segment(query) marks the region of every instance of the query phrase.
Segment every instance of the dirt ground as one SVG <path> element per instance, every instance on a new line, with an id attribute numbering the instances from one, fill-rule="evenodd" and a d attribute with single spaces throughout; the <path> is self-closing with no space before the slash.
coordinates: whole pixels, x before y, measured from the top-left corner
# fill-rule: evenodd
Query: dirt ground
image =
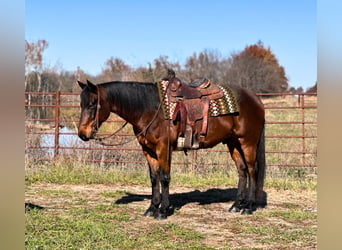
<path id="1" fill-rule="evenodd" d="M 317 247 L 316 237 L 312 235 L 317 229 L 317 216 L 303 217 L 303 214 L 317 214 L 317 196 L 315 191 L 265 189 L 269 202 L 266 208 L 258 210 L 252 215 L 231 214 L 227 212 L 236 194 L 236 188 L 220 188 L 198 189 L 183 187 L 170 187 L 171 201 L 173 205 L 172 214 L 164 221 L 159 222 L 151 218 L 146 218 L 142 216 L 145 209 L 149 206 L 151 193 L 150 188 L 141 186 L 99 185 L 69 185 L 47 184 L 32 184 L 26 188 L 25 199 L 25 204 L 41 206 L 49 211 L 59 211 L 74 207 L 93 206 L 100 204 L 124 204 L 129 207 L 129 211 L 138 219 L 134 221 L 135 230 L 143 230 L 151 223 L 173 223 L 195 231 L 205 235 L 204 242 L 206 246 L 221 249 L 226 247 L 234 249 L 248 248 L 248 246 L 259 249 L 313 249 Z M 65 195 L 43 195 L 45 191 L 65 192 Z M 297 230 L 299 234 L 303 233 L 303 241 L 300 237 L 291 239 L 294 230 Z M 74 202 L 81 198 L 88 202 L 84 203 Z M 305 234 L 308 230 L 312 233 L 306 238 Z M 284 233 L 279 237 L 278 233 Z M 103 195 L 107 193 L 113 195 Z M 290 235 L 288 240 L 286 235 Z"/>

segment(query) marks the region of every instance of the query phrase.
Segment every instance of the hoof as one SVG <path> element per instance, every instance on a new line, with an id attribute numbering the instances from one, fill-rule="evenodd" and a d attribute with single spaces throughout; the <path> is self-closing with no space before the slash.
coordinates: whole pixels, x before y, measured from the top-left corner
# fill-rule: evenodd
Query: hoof
<path id="1" fill-rule="evenodd" d="M 238 207 L 233 205 L 228 211 L 231 213 L 236 213 L 240 212 L 240 209 Z"/>
<path id="2" fill-rule="evenodd" d="M 265 201 L 260 202 L 256 203 L 256 207 L 257 209 L 261 208 L 265 208 L 267 206 L 267 202 Z"/>
<path id="3" fill-rule="evenodd" d="M 145 217 L 153 217 L 154 215 L 155 214 L 151 211 L 146 211 L 144 214 Z"/>
<path id="4" fill-rule="evenodd" d="M 144 216 L 147 217 L 155 217 L 155 215 L 158 211 L 159 210 L 153 207 L 150 207 L 145 211 Z"/>
<path id="5" fill-rule="evenodd" d="M 154 216 L 155 219 L 158 220 L 164 220 L 168 217 L 166 216 L 168 215 L 160 213 L 156 213 Z"/>
<path id="6" fill-rule="evenodd" d="M 166 209 L 160 209 L 162 208 L 159 209 L 155 212 L 154 217 L 157 220 L 164 220 L 166 219 L 168 215 L 168 211 L 170 210 Z"/>
<path id="7" fill-rule="evenodd" d="M 243 210 L 241 213 L 243 215 L 250 215 L 254 212 L 253 211 L 252 209 L 246 209 L 248 208 L 244 209 Z"/>

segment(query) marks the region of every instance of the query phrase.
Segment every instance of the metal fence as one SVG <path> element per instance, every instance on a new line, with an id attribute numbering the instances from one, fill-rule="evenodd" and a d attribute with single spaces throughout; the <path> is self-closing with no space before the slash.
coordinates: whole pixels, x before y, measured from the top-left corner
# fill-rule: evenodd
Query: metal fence
<path id="1" fill-rule="evenodd" d="M 77 127 L 80 110 L 78 93 L 62 93 L 58 91 L 49 93 L 25 92 L 25 106 L 26 114 L 25 125 L 26 159 L 27 163 L 34 161 L 47 161 L 67 156 L 70 160 L 94 162 L 104 165 L 123 164 L 147 164 L 136 140 L 120 147 L 107 147 L 99 145 L 94 142 L 82 142 L 77 137 Z M 316 169 L 317 143 L 317 98 L 316 93 L 286 94 L 281 93 L 274 93 L 270 94 L 259 94 L 264 104 L 266 112 L 266 158 L 268 167 L 285 168 L 291 167 L 297 169 L 298 167 Z M 177 153 L 173 160 L 173 165 L 186 165 L 195 168 L 201 165 L 209 165 L 213 168 L 222 165 L 235 166 L 228 155 L 227 147 L 221 144 L 211 149 L 205 150 L 190 151 L 188 157 L 184 157 L 182 153 Z M 101 135 L 107 135 L 106 131 L 112 130 L 120 126 L 123 121 L 115 115 L 111 115 L 108 121 L 104 123 Z M 128 128 L 119 134 L 117 140 L 124 141 L 133 136 L 132 129 Z"/>

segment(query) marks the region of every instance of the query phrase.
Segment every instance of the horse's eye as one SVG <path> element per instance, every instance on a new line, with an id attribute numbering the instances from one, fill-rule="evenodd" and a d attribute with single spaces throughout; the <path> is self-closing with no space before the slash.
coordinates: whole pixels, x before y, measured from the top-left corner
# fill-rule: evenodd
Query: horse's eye
<path id="1" fill-rule="evenodd" d="M 91 101 L 90 103 L 89 101 L 88 108 L 90 108 L 94 107 L 94 106 L 96 102 L 95 101 Z"/>

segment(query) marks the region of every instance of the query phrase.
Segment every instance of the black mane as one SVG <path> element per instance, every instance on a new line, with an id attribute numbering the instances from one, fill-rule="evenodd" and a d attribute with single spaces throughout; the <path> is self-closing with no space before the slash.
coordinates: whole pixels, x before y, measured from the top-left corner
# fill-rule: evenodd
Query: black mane
<path id="1" fill-rule="evenodd" d="M 115 81 L 99 84 L 106 89 L 107 96 L 109 103 L 115 103 L 119 110 L 128 110 L 134 113 L 140 113 L 152 110 L 157 110 L 159 103 L 159 98 L 158 91 L 157 87 L 155 83 L 147 82 L 121 81 Z"/>

